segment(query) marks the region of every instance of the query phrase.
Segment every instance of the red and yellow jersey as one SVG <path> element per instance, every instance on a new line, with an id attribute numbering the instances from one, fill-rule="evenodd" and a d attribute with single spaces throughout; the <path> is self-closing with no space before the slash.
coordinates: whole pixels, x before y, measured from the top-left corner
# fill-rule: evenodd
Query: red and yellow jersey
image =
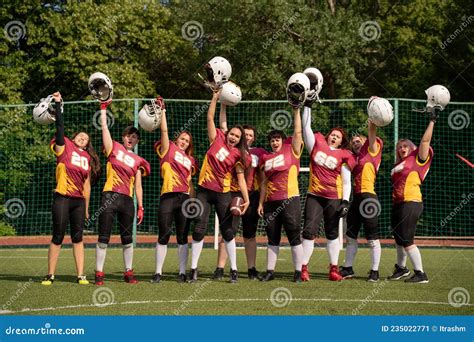
<path id="1" fill-rule="evenodd" d="M 56 160 L 57 164 L 56 169 L 56 192 L 64 196 L 76 198 L 84 198 L 84 184 L 90 173 L 90 156 L 88 152 L 77 147 L 71 140 L 64 136 L 65 145 L 61 152 L 57 153 L 55 150 L 55 139 L 51 140 L 50 145 L 51 149 L 56 156 Z"/>
<path id="2" fill-rule="evenodd" d="M 198 169 L 197 163 L 193 157 L 188 155 L 182 150 L 172 141 L 170 141 L 168 149 L 162 154 L 160 151 L 161 141 L 155 142 L 154 149 L 160 158 L 161 176 L 163 179 L 163 183 L 161 191 L 161 195 L 168 193 L 178 192 L 189 193 L 190 189 L 189 183 L 191 176 L 195 175 Z"/>
<path id="3" fill-rule="evenodd" d="M 264 148 L 255 147 L 254 148 L 250 148 L 249 153 L 250 151 L 248 166 L 246 172 L 246 181 L 248 192 L 255 191 L 259 190 L 260 185 L 256 176 L 258 168 L 260 164 L 260 161 L 263 155 L 267 154 L 267 152 Z M 231 192 L 239 192 L 240 190 L 237 179 L 237 175 L 234 168 L 232 173 L 231 188 Z"/>
<path id="4" fill-rule="evenodd" d="M 408 155 L 405 159 L 394 165 L 393 169 L 391 171 L 391 177 L 393 192 L 392 197 L 394 203 L 409 202 L 409 201 L 422 202 L 422 196 L 420 187 L 428 172 L 431 164 L 434 152 L 430 146 L 427 160 L 422 163 L 418 160 L 418 148 Z"/>
<path id="5" fill-rule="evenodd" d="M 342 199 L 342 183 L 341 170 L 343 165 L 345 164 L 352 170 L 355 165 L 355 157 L 349 150 L 343 149 L 331 149 L 328 145 L 326 139 L 320 132 L 314 133 L 315 143 L 310 156 L 310 176 L 308 192 L 317 196 L 330 199 Z"/>
<path id="6" fill-rule="evenodd" d="M 207 189 L 221 193 L 225 193 L 230 191 L 230 187 L 232 176 L 231 170 L 238 164 L 244 167 L 240 161 L 240 151 L 235 147 L 228 147 L 226 143 L 226 135 L 219 129 L 217 129 L 217 134 L 215 139 L 212 143 L 205 156 L 202 167 L 200 172 L 198 184 Z"/>
<path id="7" fill-rule="evenodd" d="M 380 165 L 383 146 L 383 142 L 378 136 L 376 139 L 376 151 L 373 153 L 369 151 L 369 140 L 367 139 L 361 148 L 356 158 L 356 164 L 352 172 L 355 180 L 355 186 L 354 193 L 370 193 L 375 194 L 375 181 Z"/>
<path id="8" fill-rule="evenodd" d="M 303 151 L 303 144 L 299 154 L 295 153 L 292 147 L 292 138 L 290 137 L 285 140 L 279 152 L 264 154 L 261 159 L 260 167 L 264 173 L 264 176 L 267 182 L 265 201 L 269 201 L 284 200 L 299 195 L 298 177 L 300 166 L 300 158 Z"/>
<path id="9" fill-rule="evenodd" d="M 135 175 L 139 169 L 144 177 L 150 174 L 150 164 L 144 159 L 133 152 L 128 150 L 121 144 L 113 140 L 113 147 L 110 153 L 107 157 L 107 169 L 106 182 L 103 190 L 104 192 L 109 191 L 120 193 L 132 197 L 133 195 L 133 190 L 135 182 Z"/>

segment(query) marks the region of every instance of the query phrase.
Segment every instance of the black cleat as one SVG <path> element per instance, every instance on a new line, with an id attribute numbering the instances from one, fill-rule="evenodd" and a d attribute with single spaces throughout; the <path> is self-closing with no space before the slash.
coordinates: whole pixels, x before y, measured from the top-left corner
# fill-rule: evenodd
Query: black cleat
<path id="1" fill-rule="evenodd" d="M 387 278 L 389 280 L 399 280 L 404 277 L 406 277 L 410 275 L 410 270 L 406 267 L 401 267 L 396 264 L 392 275 Z"/>
<path id="2" fill-rule="evenodd" d="M 224 268 L 221 268 L 217 267 L 214 272 L 213 277 L 214 280 L 222 280 L 224 276 Z"/>
<path id="3" fill-rule="evenodd" d="M 160 282 L 161 280 L 161 274 L 157 273 L 155 273 L 150 281 L 150 283 L 152 283 L 156 284 Z"/>
<path id="4" fill-rule="evenodd" d="M 236 270 L 231 270 L 230 275 L 230 283 L 237 283 L 238 279 L 238 271 Z"/>
<path id="5" fill-rule="evenodd" d="M 258 278 L 258 272 L 255 267 L 253 267 L 248 269 L 248 279 L 253 280 L 259 279 Z"/>
<path id="6" fill-rule="evenodd" d="M 186 274 L 183 274 L 181 273 L 179 274 L 177 279 L 178 283 L 185 283 L 187 280 Z"/>
<path id="7" fill-rule="evenodd" d="M 295 270 L 293 280 L 293 282 L 300 283 L 298 282 L 302 282 L 301 275 L 301 271 Z"/>
<path id="8" fill-rule="evenodd" d="M 414 275 L 410 278 L 405 280 L 406 283 L 428 283 L 429 281 L 427 276 L 425 272 L 415 270 L 414 273 Z"/>
<path id="9" fill-rule="evenodd" d="M 379 271 L 370 270 L 368 274 L 369 274 L 367 281 L 372 282 L 378 282 L 379 278 Z"/>
<path id="10" fill-rule="evenodd" d="M 274 280 L 274 271 L 270 270 L 267 270 L 265 274 L 261 274 L 258 279 L 265 282 Z"/>
<path id="11" fill-rule="evenodd" d="M 191 269 L 190 272 L 188 281 L 189 283 L 193 283 L 197 282 L 198 278 L 198 273 L 199 273 L 197 268 L 195 269 Z"/>
<path id="12" fill-rule="evenodd" d="M 354 272 L 352 266 L 348 267 L 341 266 L 339 270 L 340 275 L 344 278 L 342 279 L 349 279 L 353 277 L 355 273 Z"/>

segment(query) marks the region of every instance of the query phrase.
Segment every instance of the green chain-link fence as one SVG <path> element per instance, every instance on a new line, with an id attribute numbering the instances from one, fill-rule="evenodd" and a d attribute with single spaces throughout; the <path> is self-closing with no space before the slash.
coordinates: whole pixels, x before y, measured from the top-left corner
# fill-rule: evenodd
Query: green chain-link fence
<path id="1" fill-rule="evenodd" d="M 9 105 L 0 107 L 0 177 L 2 186 L 0 192 L 4 212 L 0 226 L 2 234 L 13 233 L 20 235 L 51 235 L 51 207 L 52 195 L 55 185 L 55 159 L 49 148 L 49 142 L 54 134 L 54 125 L 42 126 L 35 123 L 32 118 L 33 105 Z M 433 163 L 422 189 L 425 207 L 424 212 L 418 224 L 417 235 L 443 237 L 474 236 L 473 206 L 474 202 L 474 169 L 455 155 L 460 155 L 469 161 L 474 162 L 473 124 L 470 120 L 474 112 L 474 103 L 451 103 L 443 112 L 435 127 L 432 145 L 435 152 Z M 389 126 L 378 129 L 378 134 L 385 142 L 382 161 L 376 184 L 376 188 L 382 208 L 379 223 L 382 237 L 391 237 L 390 219 L 391 195 L 390 173 L 394 160 L 394 149 L 397 138 L 408 138 L 418 145 L 428 122 L 427 116 L 411 111 L 424 106 L 424 101 L 404 99 L 390 99 L 395 111 L 395 119 Z M 101 151 L 102 147 L 98 103 L 94 101 L 65 102 L 64 107 L 66 135 L 70 136 L 76 131 L 82 130 L 88 132 L 94 146 L 99 153 L 103 170 L 101 179 L 92 189 L 90 209 L 91 220 L 88 224 L 86 233 L 96 233 L 97 229 L 100 194 L 105 181 L 105 158 Z M 228 123 L 252 124 L 257 127 L 257 139 L 254 145 L 268 148 L 265 135 L 272 127 L 284 129 L 290 135 L 292 131 L 291 111 L 286 101 L 243 101 L 238 106 L 228 108 Z M 313 106 L 312 129 L 326 134 L 332 127 L 343 126 L 349 134 L 366 133 L 366 99 L 325 101 Z M 201 163 L 208 146 L 205 120 L 209 101 L 185 100 L 167 100 L 167 108 L 170 137 L 175 138 L 178 132 L 185 129 L 189 130 L 193 136 L 197 158 Z M 145 216 L 143 223 L 137 227 L 138 234 L 157 234 L 157 210 L 161 185 L 159 162 L 152 145 L 160 138 L 159 130 L 149 133 L 142 130 L 137 153 L 149 161 L 152 169 L 151 175 L 143 180 Z M 108 112 L 109 124 L 113 139 L 120 141 L 122 129 L 131 124 L 137 125 L 138 110 L 149 100 L 143 99 L 115 100 Z M 303 206 L 308 182 L 308 171 L 300 173 L 300 189 Z M 309 155 L 305 150 L 301 162 L 302 167 L 309 166 Z M 210 222 L 208 234 L 213 234 L 214 224 Z M 264 235 L 264 229 L 260 226 L 259 232 Z"/>

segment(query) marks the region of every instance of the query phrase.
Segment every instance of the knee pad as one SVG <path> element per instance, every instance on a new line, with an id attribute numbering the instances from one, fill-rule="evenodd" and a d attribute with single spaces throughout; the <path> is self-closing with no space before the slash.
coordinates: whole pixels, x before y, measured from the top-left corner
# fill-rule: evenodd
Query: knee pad
<path id="1" fill-rule="evenodd" d="M 103 235 L 99 235 L 98 241 L 99 243 L 98 245 L 102 244 L 106 246 L 107 246 L 110 240 L 110 236 Z"/>
<path id="2" fill-rule="evenodd" d="M 164 236 L 160 236 L 158 240 L 158 243 L 162 245 L 167 245 L 169 241 L 170 237 L 170 234 L 165 234 Z"/>
<path id="3" fill-rule="evenodd" d="M 177 238 L 177 244 L 180 245 L 184 245 L 188 243 L 188 237 L 187 235 L 183 235 L 183 236 L 178 235 Z"/>
<path id="4" fill-rule="evenodd" d="M 53 234 L 51 242 L 56 245 L 62 245 L 63 240 L 64 238 L 64 234 L 60 234 L 54 233 Z"/>
<path id="5" fill-rule="evenodd" d="M 203 240 L 205 235 L 204 236 L 204 232 L 200 233 L 202 232 L 193 232 L 192 237 L 194 241 L 199 242 Z"/>
<path id="6" fill-rule="evenodd" d="M 222 238 L 227 242 L 232 241 L 230 240 L 234 239 L 234 233 L 233 229 L 228 229 L 222 232 Z"/>
<path id="7" fill-rule="evenodd" d="M 412 246 L 410 245 L 414 245 L 414 241 L 403 241 L 402 245 L 404 248 L 406 252 L 406 248 Z"/>
<path id="8" fill-rule="evenodd" d="M 336 230 L 337 231 L 332 231 L 327 233 L 326 238 L 328 240 L 334 240 L 338 238 L 338 231 Z"/>
<path id="9" fill-rule="evenodd" d="M 128 235 L 121 236 L 121 241 L 123 246 L 128 245 L 133 245 L 133 238 L 131 234 L 126 234 Z"/>
<path id="10" fill-rule="evenodd" d="M 316 234 L 312 234 L 311 232 L 307 230 L 303 230 L 303 231 L 302 235 L 303 239 L 310 240 L 314 240 L 316 238 Z"/>
<path id="11" fill-rule="evenodd" d="M 129 244 L 124 244 L 122 245 L 123 249 L 128 249 L 133 247 L 133 243 L 127 243 Z"/>
<path id="12" fill-rule="evenodd" d="M 297 231 L 293 232 L 291 232 L 287 235 L 288 239 L 288 240 L 291 246 L 296 246 L 302 244 L 301 237 L 300 233 Z"/>
<path id="13" fill-rule="evenodd" d="M 347 244 L 348 246 L 352 246 L 356 247 L 358 246 L 358 242 L 357 239 L 353 239 L 353 238 L 346 235 L 347 239 Z"/>
<path id="14" fill-rule="evenodd" d="M 107 243 L 103 243 L 99 242 L 96 246 L 101 249 L 106 249 L 108 245 Z"/>
<path id="15" fill-rule="evenodd" d="M 79 243 L 83 241 L 83 235 L 81 230 L 80 232 L 76 232 L 75 234 L 71 236 L 72 243 Z"/>

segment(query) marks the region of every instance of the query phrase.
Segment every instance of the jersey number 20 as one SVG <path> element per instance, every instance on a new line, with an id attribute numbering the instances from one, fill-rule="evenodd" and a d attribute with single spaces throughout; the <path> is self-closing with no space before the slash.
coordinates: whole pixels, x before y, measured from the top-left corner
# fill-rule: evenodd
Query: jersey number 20
<path id="1" fill-rule="evenodd" d="M 87 158 L 79 155 L 77 152 L 72 152 L 71 160 L 71 164 L 75 166 L 77 166 L 87 171 L 89 168 L 89 166 Z"/>

